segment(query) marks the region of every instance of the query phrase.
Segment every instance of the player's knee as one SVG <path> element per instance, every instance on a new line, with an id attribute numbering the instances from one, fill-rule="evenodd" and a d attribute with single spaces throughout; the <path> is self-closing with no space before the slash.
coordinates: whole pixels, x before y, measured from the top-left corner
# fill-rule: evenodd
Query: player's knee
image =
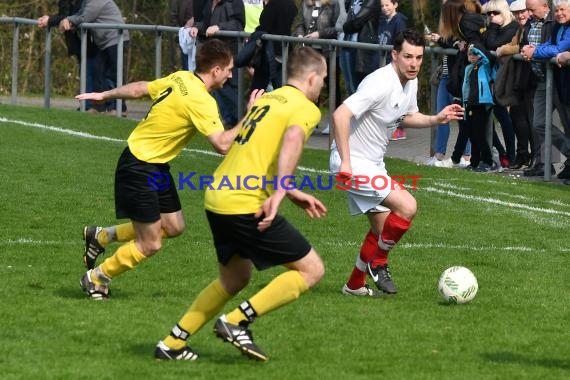
<path id="1" fill-rule="evenodd" d="M 185 224 L 180 224 L 182 225 L 169 226 L 165 228 L 164 228 L 166 235 L 166 237 L 171 238 L 173 238 L 179 236 L 184 232 L 186 228 Z"/>
<path id="2" fill-rule="evenodd" d="M 162 246 L 162 242 L 160 238 L 155 240 L 147 241 L 140 242 L 140 246 L 142 250 L 142 253 L 147 257 L 153 256 L 156 253 L 160 250 Z"/>
<path id="3" fill-rule="evenodd" d="M 250 275 L 243 273 L 235 273 L 230 277 L 223 277 L 220 279 L 223 287 L 225 291 L 231 295 L 235 295 L 247 286 L 250 280 Z"/>
<path id="4" fill-rule="evenodd" d="M 397 214 L 406 219 L 411 221 L 415 216 L 417 212 L 417 203 L 415 199 L 410 195 L 406 202 L 402 202 L 399 206 L 397 210 L 395 210 Z"/>
<path id="5" fill-rule="evenodd" d="M 309 287 L 310 288 L 316 285 L 323 277 L 325 273 L 325 269 L 324 264 L 320 257 L 316 256 L 316 257 L 310 264 L 308 270 L 304 271 L 303 276 Z"/>
<path id="6" fill-rule="evenodd" d="M 317 265 L 315 267 L 314 272 L 315 280 L 315 284 L 319 282 L 324 277 L 325 271 L 324 262 L 323 264 L 322 260 L 319 260 Z"/>

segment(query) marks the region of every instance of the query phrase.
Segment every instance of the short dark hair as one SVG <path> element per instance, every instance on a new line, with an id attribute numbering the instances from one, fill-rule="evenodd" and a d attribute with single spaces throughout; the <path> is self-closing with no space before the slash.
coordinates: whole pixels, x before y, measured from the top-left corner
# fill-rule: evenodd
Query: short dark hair
<path id="1" fill-rule="evenodd" d="M 406 29 L 396 35 L 393 42 L 393 50 L 396 50 L 397 52 L 401 52 L 404 41 L 412 45 L 425 47 L 425 39 L 423 35 L 416 31 L 412 29 Z"/>
<path id="2" fill-rule="evenodd" d="M 200 73 L 206 73 L 216 66 L 225 67 L 229 65 L 233 57 L 232 51 L 226 43 L 218 39 L 210 39 L 198 46 L 195 58 L 196 60 L 196 67 L 195 72 Z"/>

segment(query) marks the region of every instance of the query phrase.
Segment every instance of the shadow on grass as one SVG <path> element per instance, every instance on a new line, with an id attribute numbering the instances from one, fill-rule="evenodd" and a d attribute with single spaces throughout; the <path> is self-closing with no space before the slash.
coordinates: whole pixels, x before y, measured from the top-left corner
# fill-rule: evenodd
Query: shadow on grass
<path id="1" fill-rule="evenodd" d="M 570 370 L 570 359 L 540 358 L 525 356 L 511 352 L 495 352 L 493 353 L 484 353 L 480 355 L 486 360 L 498 363 L 508 363 L 520 365 L 538 366 L 548 368 L 557 368 L 565 370 Z"/>
<path id="2" fill-rule="evenodd" d="M 88 298 L 85 293 L 79 286 L 75 287 L 61 287 L 53 291 L 54 296 L 61 298 L 68 299 L 86 299 Z M 130 291 L 123 291 L 119 289 L 115 291 L 110 289 L 109 294 L 110 298 L 114 298 L 126 300 L 135 300 L 138 298 L 138 294 L 134 292 Z M 31 284 L 29 287 L 34 288 Z"/>
<path id="3" fill-rule="evenodd" d="M 245 365 L 249 363 L 253 365 L 259 365 L 260 362 L 248 358 L 242 355 L 236 350 L 234 355 L 230 352 L 226 353 L 222 353 L 218 350 L 213 350 L 210 348 L 198 348 L 192 347 L 194 352 L 198 354 L 197 363 L 215 363 L 218 365 L 234 366 L 238 364 Z M 157 342 L 150 342 L 148 343 L 139 343 L 131 345 L 131 352 L 136 356 L 142 358 L 154 358 L 154 352 Z M 168 361 L 159 361 L 162 362 L 170 362 Z M 223 342 L 219 341 L 221 345 Z"/>
<path id="4" fill-rule="evenodd" d="M 67 299 L 85 299 L 86 297 L 85 293 L 84 293 L 79 286 L 75 287 L 67 287 L 63 288 L 63 287 L 54 290 L 53 294 L 57 297 Z"/>

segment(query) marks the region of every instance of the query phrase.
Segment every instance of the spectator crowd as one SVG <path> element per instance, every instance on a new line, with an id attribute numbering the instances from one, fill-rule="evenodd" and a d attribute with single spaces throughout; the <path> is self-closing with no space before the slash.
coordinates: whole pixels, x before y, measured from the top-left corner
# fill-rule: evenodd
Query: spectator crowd
<path id="1" fill-rule="evenodd" d="M 558 66 L 554 66 L 553 108 L 557 111 L 561 125 L 552 127 L 552 145 L 567 159 L 556 177 L 566 180 L 570 179 L 570 87 L 563 84 L 568 82 L 570 69 L 566 64 L 570 57 L 570 0 L 442 0 L 438 30 L 425 27 L 425 36 L 429 44 L 457 50 L 457 55 L 442 55 L 440 66 L 431 79 L 432 85 L 437 86 L 437 112 L 454 103 L 461 104 L 466 110 L 464 120 L 458 121 L 458 134 L 451 153 L 448 157 L 449 123 L 436 126 L 434 154 L 426 164 L 442 167 L 461 167 L 479 172 L 493 172 L 507 170 L 522 170 L 525 176 L 544 176 L 546 93 L 545 59 L 556 59 Z M 262 34 L 301 36 L 324 57 L 329 59 L 330 47 L 309 43 L 313 39 L 331 39 L 385 45 L 391 45 L 395 36 L 408 27 L 408 18 L 398 10 L 398 0 L 303 0 L 298 8 L 294 0 L 170 0 L 172 25 L 180 27 L 179 39 L 182 70 L 194 69 L 195 48 L 221 31 L 246 31 L 251 33 L 252 55 L 240 60 L 241 48 L 233 38 L 223 38 L 229 45 L 237 61 L 231 76 L 222 88 L 213 91 L 224 125 L 229 128 L 238 122 L 237 67 L 247 67 L 250 75 L 250 92 L 257 89 L 272 90 L 282 86 L 282 48 L 280 42 L 268 42 L 260 38 Z M 58 14 L 41 16 L 38 20 L 39 27 L 57 27 L 64 33 L 69 55 L 81 59 L 78 26 L 84 23 L 125 23 L 121 11 L 113 0 L 60 0 Z M 117 87 L 117 53 L 119 34 L 116 29 L 91 29 L 88 35 L 87 76 L 87 91 L 100 92 Z M 391 52 L 387 50 L 375 51 L 347 47 L 339 50 L 335 80 L 336 87 L 335 106 L 339 106 L 344 98 L 354 93 L 365 77 L 391 61 Z M 87 102 L 85 107 L 91 112 L 114 114 L 119 110 L 115 100 L 103 104 Z M 406 131 L 400 126 L 391 133 L 390 140 L 406 140 Z M 129 40 L 128 31 L 123 31 L 126 48 Z M 126 103 L 122 101 L 121 112 L 126 115 Z M 514 54 L 521 54 L 524 60 L 513 59 Z M 320 133 L 329 134 L 328 127 Z M 557 173 L 552 166 L 550 172 Z"/>

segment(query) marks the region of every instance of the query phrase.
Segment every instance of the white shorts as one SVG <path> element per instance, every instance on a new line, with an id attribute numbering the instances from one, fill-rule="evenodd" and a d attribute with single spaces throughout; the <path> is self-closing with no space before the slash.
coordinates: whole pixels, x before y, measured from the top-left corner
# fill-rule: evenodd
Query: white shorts
<path id="1" fill-rule="evenodd" d="M 349 210 L 352 215 L 356 215 L 371 212 L 388 212 L 390 209 L 381 205 L 386 197 L 395 189 L 401 189 L 400 184 L 388 176 L 384 162 L 376 163 L 370 161 L 351 157 L 352 173 L 352 178 L 344 182 L 337 182 L 337 187 L 345 191 L 347 195 Z M 335 148 L 331 152 L 329 164 L 331 172 L 336 175 L 339 171 L 341 162 L 339 153 Z"/>

